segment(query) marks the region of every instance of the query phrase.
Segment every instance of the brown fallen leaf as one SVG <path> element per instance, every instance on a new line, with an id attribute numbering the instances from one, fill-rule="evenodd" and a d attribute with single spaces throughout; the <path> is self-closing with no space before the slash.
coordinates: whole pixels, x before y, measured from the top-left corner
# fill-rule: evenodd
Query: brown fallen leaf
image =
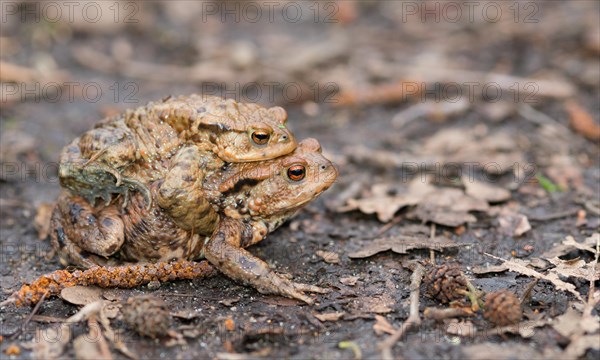
<path id="1" fill-rule="evenodd" d="M 487 211 L 489 208 L 487 201 L 475 198 L 465 194 L 463 190 L 452 188 L 437 188 L 423 196 L 414 213 L 423 221 L 430 221 L 434 223 L 451 227 L 456 227 L 468 222 L 476 222 L 476 217 L 468 212 L 475 211 Z"/>
<path id="2" fill-rule="evenodd" d="M 507 333 L 515 334 L 520 336 L 523 338 L 529 338 L 535 335 L 534 329 L 536 328 L 545 326 L 549 324 L 549 320 L 545 319 L 541 319 L 539 320 L 525 321 L 517 324 L 498 327 L 488 330 L 486 330 L 486 335 L 499 335 Z"/>
<path id="3" fill-rule="evenodd" d="M 366 214 L 372 214 L 376 213 L 378 218 L 382 222 L 387 222 L 393 219 L 396 212 L 406 206 L 415 205 L 421 200 L 423 195 L 436 189 L 427 182 L 424 182 L 419 179 L 415 179 L 406 187 L 400 187 L 389 184 L 375 184 L 371 189 L 371 195 L 360 199 L 348 199 L 347 205 L 339 209 L 339 211 L 348 211 L 357 209 Z"/>
<path id="4" fill-rule="evenodd" d="M 489 185 L 471 185 L 471 192 L 480 194 L 480 198 L 469 195 L 460 189 L 434 186 L 430 177 L 423 178 L 417 177 L 405 185 L 376 183 L 371 189 L 370 194 L 360 199 L 348 199 L 346 206 L 339 207 L 337 211 L 348 211 L 357 209 L 366 214 L 377 214 L 378 219 L 383 222 L 387 222 L 393 219 L 396 212 L 404 207 L 417 205 L 414 214 L 424 222 L 428 221 L 447 226 L 456 227 L 468 222 L 474 222 L 478 219 L 469 212 L 476 211 L 488 211 L 490 207 L 487 201 L 501 201 L 511 196 L 505 189 L 497 189 Z"/>
<path id="5" fill-rule="evenodd" d="M 23 346 L 33 350 L 33 357 L 39 359 L 59 359 L 71 339 L 72 334 L 70 325 L 97 315 L 101 312 L 103 305 L 103 301 L 97 301 L 86 305 L 75 314 L 67 319 L 58 327 L 51 327 L 43 329 L 36 329 L 36 336 L 33 341 Z"/>
<path id="6" fill-rule="evenodd" d="M 414 249 L 428 249 L 440 251 L 444 249 L 460 247 L 461 245 L 443 236 L 439 236 L 432 239 L 428 237 L 402 236 L 395 235 L 390 237 L 381 238 L 369 241 L 362 241 L 358 244 L 354 243 L 349 244 L 352 247 L 359 247 L 359 249 L 348 253 L 349 258 L 363 258 L 375 255 L 380 252 L 391 250 L 396 253 L 401 254 L 405 254 Z"/>
<path id="7" fill-rule="evenodd" d="M 36 215 L 34 221 L 34 226 L 38 232 L 38 238 L 41 240 L 45 239 L 48 237 L 50 230 L 50 220 L 54 204 L 48 203 L 42 203 L 38 206 Z"/>
<path id="8" fill-rule="evenodd" d="M 582 243 L 576 242 L 572 236 L 567 236 L 565 240 L 561 243 L 555 246 L 541 255 L 546 258 L 551 258 L 563 256 L 577 249 L 578 249 L 595 253 L 595 247 L 597 243 L 600 243 L 600 233 L 596 233 L 591 236 L 585 239 Z"/>
<path id="9" fill-rule="evenodd" d="M 99 341 L 90 341 L 90 339 L 98 339 L 98 337 L 103 335 L 98 333 L 99 328 L 90 328 L 89 333 L 87 334 L 78 336 L 73 342 L 73 348 L 77 359 L 86 360 L 105 360 L 112 359 L 110 353 L 106 354 L 101 350 Z"/>
<path id="10" fill-rule="evenodd" d="M 572 341 L 569 345 L 561 355 L 560 358 L 567 359 L 577 359 L 581 357 L 586 353 L 588 349 L 593 349 L 597 350 L 600 349 L 600 344 L 598 340 L 599 334 L 592 334 L 578 337 Z"/>
<path id="11" fill-rule="evenodd" d="M 491 356 L 496 360 L 528 359 L 541 359 L 546 357 L 543 354 L 535 350 L 529 345 L 515 343 L 511 343 L 510 346 L 506 346 L 506 344 L 502 344 L 490 342 L 485 342 L 480 344 L 468 345 L 462 347 L 462 358 L 469 360 L 488 360 Z"/>
<path id="12" fill-rule="evenodd" d="M 578 259 L 570 260 L 563 260 L 557 257 L 547 260 L 557 267 L 549 270 L 548 276 L 559 278 L 560 277 L 573 277 L 593 281 L 600 279 L 600 269 L 597 269 L 594 261 L 587 263 L 583 260 Z"/>
<path id="13" fill-rule="evenodd" d="M 568 100 L 565 104 L 565 108 L 569 114 L 570 118 L 570 124 L 573 129 L 578 133 L 590 140 L 600 140 L 600 126 L 594 120 L 591 114 L 574 100 Z"/>
<path id="14" fill-rule="evenodd" d="M 472 129 L 456 128 L 447 128 L 439 131 L 425 141 L 421 147 L 414 152 L 422 156 L 438 156 L 438 164 L 467 164 L 471 167 L 480 169 L 490 174 L 501 174 L 511 171 L 516 164 L 521 164 L 525 162 L 523 152 L 520 148 L 515 136 L 507 132 L 497 132 L 490 135 L 486 126 L 479 126 Z"/>
<path id="15" fill-rule="evenodd" d="M 389 334 L 393 334 L 396 330 L 388 321 L 386 318 L 380 315 L 375 315 L 376 322 L 373 326 L 373 329 L 377 335 L 382 335 L 385 333 Z"/>
<path id="16" fill-rule="evenodd" d="M 450 227 L 456 227 L 462 225 L 466 223 L 473 223 L 477 221 L 477 218 L 473 215 L 466 212 L 457 211 L 451 212 L 441 212 L 434 206 L 427 205 L 423 205 L 418 207 L 415 212 L 416 216 L 422 220 L 427 222 L 431 222 L 442 225 Z"/>
<path id="17" fill-rule="evenodd" d="M 477 266 L 476 266 L 472 268 L 473 275 L 474 274 L 479 275 L 491 273 L 498 273 L 503 272 L 508 270 L 507 266 L 503 264 L 499 265 Z"/>
<path id="18" fill-rule="evenodd" d="M 527 232 L 527 231 L 531 230 L 531 226 L 526 215 L 514 213 L 512 214 L 504 214 L 499 217 L 498 220 L 500 226 L 499 231 L 503 234 L 507 236 L 520 236 Z"/>
<path id="19" fill-rule="evenodd" d="M 558 154 L 551 157 L 549 166 L 545 170 L 549 178 L 560 187 L 561 190 L 565 191 L 573 187 L 576 189 L 585 189 L 582 170 L 581 167 L 572 156 L 565 154 Z"/>
<path id="20" fill-rule="evenodd" d="M 584 316 L 576 310 L 572 308 L 568 308 L 564 314 L 555 318 L 552 323 L 552 327 L 563 336 L 571 339 L 574 336 L 579 336 L 585 333 L 593 333 L 600 329 L 600 318 L 597 316 Z"/>
<path id="21" fill-rule="evenodd" d="M 462 176 L 462 182 L 466 188 L 465 193 L 475 198 L 487 201 L 492 203 L 496 203 L 506 201 L 511 198 L 511 192 L 503 188 L 474 179 L 470 179 L 466 176 Z"/>
<path id="22" fill-rule="evenodd" d="M 322 322 L 329 321 L 337 321 L 344 316 L 345 312 L 334 312 L 332 313 L 322 313 L 324 314 L 313 313 L 313 314 L 316 318 Z"/>
<path id="23" fill-rule="evenodd" d="M 567 291 L 575 296 L 579 300 L 583 302 L 581 295 L 576 290 L 575 285 L 565 282 L 559 279 L 555 276 L 551 276 L 542 274 L 534 270 L 529 268 L 522 262 L 518 259 L 513 260 L 509 260 L 503 259 L 487 253 L 484 254 L 488 256 L 501 261 L 507 266 L 509 270 L 515 272 L 528 276 L 549 281 L 559 290 Z"/>
<path id="24" fill-rule="evenodd" d="M 318 250 L 315 253 L 316 255 L 321 257 L 325 262 L 333 264 L 338 264 L 340 263 L 340 259 L 339 254 L 335 253 L 336 252 Z"/>
<path id="25" fill-rule="evenodd" d="M 359 279 L 359 277 L 357 276 L 352 276 L 348 277 L 344 277 L 340 278 L 340 283 L 341 283 L 348 286 L 352 286 L 356 285 L 356 284 Z"/>
<path id="26" fill-rule="evenodd" d="M 62 299 L 70 303 L 77 305 L 86 305 L 98 301 L 102 299 L 102 289 L 98 287 L 84 286 L 73 286 L 71 287 L 67 287 L 61 290 L 61 294 L 60 295 Z"/>
<path id="27" fill-rule="evenodd" d="M 466 320 L 460 321 L 457 319 L 453 319 L 446 325 L 446 333 L 453 335 L 465 337 L 473 337 L 477 334 L 477 330 L 474 324 L 470 321 Z"/>

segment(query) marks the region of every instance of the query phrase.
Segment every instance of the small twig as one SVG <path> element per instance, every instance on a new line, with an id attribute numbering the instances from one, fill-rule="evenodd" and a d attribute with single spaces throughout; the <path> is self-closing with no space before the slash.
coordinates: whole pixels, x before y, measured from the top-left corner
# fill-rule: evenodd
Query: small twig
<path id="1" fill-rule="evenodd" d="M 10 336 L 10 340 L 16 337 L 20 334 L 25 330 L 25 328 L 31 320 L 33 316 L 37 313 L 46 297 L 49 293 L 45 292 L 40 299 L 31 312 L 25 320 L 21 326 L 15 333 Z"/>
<path id="2" fill-rule="evenodd" d="M 548 125 L 554 127 L 557 131 L 557 133 L 561 134 L 571 135 L 572 133 L 570 129 L 566 126 L 544 113 L 535 109 L 529 105 L 522 103 L 518 108 L 518 113 L 524 118 L 536 124 L 541 125 Z"/>
<path id="3" fill-rule="evenodd" d="M 34 315 L 31 320 L 36 322 L 55 323 L 61 323 L 66 321 L 67 319 L 50 316 L 40 315 Z"/>
<path id="4" fill-rule="evenodd" d="M 401 222 L 405 215 L 401 214 L 396 216 L 392 219 L 392 220 L 380 228 L 377 232 L 375 236 L 376 237 L 378 237 L 382 235 L 388 231 L 394 226 Z"/>
<path id="5" fill-rule="evenodd" d="M 419 315 L 420 295 L 420 286 L 425 272 L 425 268 L 421 264 L 417 263 L 411 277 L 410 308 L 409 316 L 399 329 L 378 345 L 379 349 L 381 350 L 382 358 L 386 360 L 390 360 L 393 359 L 392 350 L 393 347 L 409 329 L 420 326 L 421 322 L 421 319 Z"/>
<path id="6" fill-rule="evenodd" d="M 599 208 L 593 204 L 592 203 L 591 201 L 588 201 L 584 202 L 584 207 L 589 211 L 593 213 L 598 216 L 600 216 L 600 208 Z"/>
<path id="7" fill-rule="evenodd" d="M 428 319 L 432 319 L 438 321 L 450 318 L 462 317 L 466 317 L 473 316 L 474 312 L 469 308 L 462 307 L 456 308 L 442 308 L 444 309 L 438 308 L 429 307 L 424 310 L 424 317 Z"/>
<path id="8" fill-rule="evenodd" d="M 570 209 L 565 211 L 539 216 L 528 216 L 528 219 L 534 221 L 547 221 L 554 220 L 570 216 L 577 215 L 579 209 Z"/>
<path id="9" fill-rule="evenodd" d="M 537 283 L 538 283 L 539 279 L 534 279 L 534 280 L 529 283 L 531 284 L 528 284 L 523 294 L 522 295 L 520 300 L 521 306 L 530 298 L 532 291 Z"/>
<path id="10" fill-rule="evenodd" d="M 466 286 L 467 284 L 468 291 L 463 290 L 461 289 L 457 289 L 456 292 L 463 295 L 468 297 L 471 303 L 471 309 L 475 312 L 480 310 L 483 306 L 483 302 L 481 299 L 482 295 L 480 291 L 476 289 L 472 283 L 467 279 Z"/>

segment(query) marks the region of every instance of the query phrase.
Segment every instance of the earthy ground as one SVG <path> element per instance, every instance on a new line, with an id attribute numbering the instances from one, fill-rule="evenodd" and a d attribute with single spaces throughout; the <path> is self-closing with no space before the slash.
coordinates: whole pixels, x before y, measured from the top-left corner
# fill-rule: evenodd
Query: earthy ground
<path id="1" fill-rule="evenodd" d="M 598 251 L 600 215 L 599 162 L 600 7 L 596 1 L 508 2 L 360 2 L 348 1 L 247 3 L 225 2 L 91 2 L 59 7 L 34 2 L 6 2 L 2 4 L 0 152 L 0 271 L 3 301 L 23 284 L 61 267 L 56 259 L 46 259 L 50 242 L 39 238 L 39 223 L 59 191 L 55 163 L 62 147 L 103 117 L 169 95 L 203 92 L 287 108 L 290 126 L 298 138 L 315 137 L 340 170 L 339 182 L 294 219 L 250 251 L 292 278 L 332 289 L 311 307 L 281 297 L 261 295 L 220 275 L 204 280 L 182 281 L 129 290 L 111 290 L 45 299 L 38 308 L 2 306 L 0 317 L 0 348 L 3 358 L 113 357 L 242 359 L 249 358 L 380 358 L 386 355 L 385 341 L 396 334 L 392 355 L 397 358 L 599 358 L 599 330 Z M 416 302 L 410 298 L 412 273 L 422 265 L 428 270 L 433 260 L 438 265 L 456 263 L 475 287 L 486 294 L 508 288 L 522 301 L 495 311 L 524 313 L 521 321 L 513 327 L 496 326 L 464 297 L 449 305 L 424 295 L 431 282 L 426 279 Z M 153 340 L 136 334 L 122 319 L 128 297 L 149 293 L 164 300 L 172 318 L 171 335 Z M 60 325 L 82 308 L 70 302 L 104 300 L 104 310 L 70 325 Z M 426 308 L 457 309 L 467 316 L 434 320 Z M 397 333 L 409 315 L 412 301 L 422 322 L 402 334 Z"/>

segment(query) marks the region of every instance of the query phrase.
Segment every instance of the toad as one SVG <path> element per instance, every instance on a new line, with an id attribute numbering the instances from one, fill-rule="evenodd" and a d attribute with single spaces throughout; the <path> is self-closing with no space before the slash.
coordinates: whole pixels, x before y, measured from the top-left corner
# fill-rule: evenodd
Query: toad
<path id="1" fill-rule="evenodd" d="M 110 266 L 131 263 L 150 263 L 180 259 L 193 260 L 203 258 L 232 279 L 252 286 L 262 293 L 279 294 L 311 303 L 313 301 L 304 292 L 324 292 L 323 288 L 291 281 L 276 274 L 267 264 L 244 249 L 262 240 L 305 205 L 331 186 L 337 176 L 337 169 L 321 153 L 320 144 L 314 139 L 304 139 L 291 154 L 270 160 L 244 163 L 228 163 L 219 167 L 211 167 L 218 155 L 195 146 L 184 147 L 169 166 L 168 176 L 148 184 L 151 197 L 157 199 L 149 209 L 142 193 L 131 194 L 128 206 L 122 207 L 123 197 L 118 197 L 108 204 L 91 205 L 84 197 L 63 190 L 52 215 L 52 243 L 61 255 L 61 261 L 89 268 L 95 265 Z M 195 173 L 200 168 L 205 169 L 201 176 Z M 174 218 L 172 212 L 181 216 Z"/>
<path id="2" fill-rule="evenodd" d="M 62 186 L 83 197 L 93 205 L 98 197 L 109 203 L 113 194 L 123 194 L 126 201 L 131 189 L 142 192 L 149 208 L 152 198 L 148 184 L 164 176 L 165 170 L 171 159 L 187 146 L 192 145 L 215 154 L 213 164 L 217 167 L 229 162 L 245 162 L 267 160 L 292 152 L 297 144 L 292 134 L 286 127 L 287 115 L 282 107 L 265 108 L 257 104 L 243 103 L 211 96 L 189 95 L 146 104 L 147 105 L 101 121 L 93 128 L 74 140 L 62 150 L 59 162 L 59 178 Z"/>

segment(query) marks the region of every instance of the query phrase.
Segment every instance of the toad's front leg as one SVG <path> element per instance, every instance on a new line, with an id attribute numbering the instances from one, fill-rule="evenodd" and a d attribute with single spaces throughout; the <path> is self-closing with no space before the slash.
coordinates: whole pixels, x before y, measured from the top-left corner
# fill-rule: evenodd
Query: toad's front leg
<path id="1" fill-rule="evenodd" d="M 278 275 L 269 268 L 268 264 L 253 255 L 241 247 L 243 243 L 242 234 L 246 233 L 244 226 L 240 221 L 233 219 L 222 219 L 204 249 L 204 253 L 207 260 L 219 270 L 231 278 L 253 287 L 263 294 L 277 294 L 297 299 L 309 304 L 315 301 L 307 296 L 303 292 L 327 293 L 326 289 L 311 285 L 293 282 Z"/>
<path id="2" fill-rule="evenodd" d="M 215 156 L 202 151 L 197 145 L 189 145 L 181 148 L 173 158 L 168 171 L 159 185 L 157 195 L 157 203 L 173 220 L 182 229 L 207 236 L 213 233 L 215 229 L 215 225 L 218 220 L 218 215 L 204 195 L 202 188 L 205 172 L 213 167 L 217 168 L 224 163 Z"/>

